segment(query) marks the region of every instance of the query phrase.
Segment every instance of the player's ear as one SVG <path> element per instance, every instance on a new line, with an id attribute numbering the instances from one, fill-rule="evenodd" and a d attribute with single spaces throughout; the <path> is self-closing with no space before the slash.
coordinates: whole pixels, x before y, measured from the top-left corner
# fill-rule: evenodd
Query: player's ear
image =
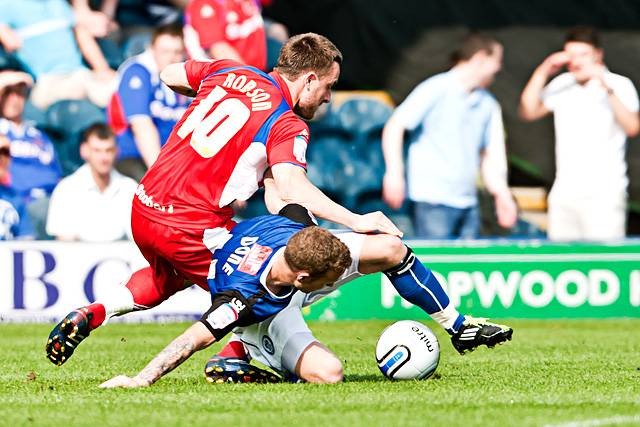
<path id="1" fill-rule="evenodd" d="M 318 80 L 318 75 L 314 72 L 309 72 L 305 74 L 305 89 L 310 90 L 313 83 L 313 82 Z"/>
<path id="2" fill-rule="evenodd" d="M 310 275 L 308 272 L 304 271 L 300 271 L 297 273 L 296 280 L 297 282 L 302 283 L 309 279 Z"/>

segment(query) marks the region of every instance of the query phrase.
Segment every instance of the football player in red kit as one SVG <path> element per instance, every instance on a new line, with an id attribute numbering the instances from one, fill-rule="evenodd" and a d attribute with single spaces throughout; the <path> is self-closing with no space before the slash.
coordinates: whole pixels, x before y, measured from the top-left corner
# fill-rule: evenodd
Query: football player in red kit
<path id="1" fill-rule="evenodd" d="M 259 187 L 267 170 L 272 174 L 280 198 L 288 203 L 297 203 L 306 207 L 317 216 L 346 226 L 357 232 L 381 232 L 398 236 L 402 234 L 389 219 L 380 212 L 358 215 L 333 202 L 307 179 L 305 153 L 309 138 L 308 126 L 299 118 L 311 119 L 320 105 L 330 100 L 332 87 L 338 80 L 342 58 L 338 49 L 326 37 L 310 33 L 293 37 L 283 46 L 276 69 L 270 75 L 230 60 L 200 62 L 192 61 L 170 65 L 161 72 L 161 80 L 175 91 L 195 98 L 173 131 L 158 158 L 141 181 L 134 197 L 132 212 L 133 238 L 150 265 L 134 273 L 124 286 L 115 288 L 107 298 L 71 312 L 54 328 L 47 345 L 47 352 L 53 363 L 62 364 L 89 332 L 102 324 L 107 316 L 151 308 L 193 283 L 206 289 L 212 251 L 224 244 L 224 237 L 234 225 L 231 204 L 234 200 L 247 200 Z"/>

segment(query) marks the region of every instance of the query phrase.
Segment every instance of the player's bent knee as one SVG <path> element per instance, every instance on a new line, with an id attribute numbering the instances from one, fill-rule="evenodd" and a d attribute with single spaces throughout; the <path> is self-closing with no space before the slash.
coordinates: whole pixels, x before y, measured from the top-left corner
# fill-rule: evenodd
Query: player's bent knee
<path id="1" fill-rule="evenodd" d="M 341 382 L 343 379 L 343 368 L 341 363 L 337 358 L 333 358 L 328 360 L 322 371 L 319 376 L 322 380 L 322 383 L 329 384 L 333 384 Z"/>
<path id="2" fill-rule="evenodd" d="M 385 241 L 383 247 L 383 254 L 386 264 L 390 266 L 394 266 L 400 263 L 403 259 L 406 254 L 406 247 L 400 238 L 396 236 L 386 235 L 384 237 Z"/>
<path id="3" fill-rule="evenodd" d="M 366 236 L 360 255 L 358 270 L 363 274 L 369 274 L 387 270 L 395 267 L 402 263 L 407 253 L 408 249 L 399 237 L 386 234 L 378 234 Z"/>
<path id="4" fill-rule="evenodd" d="M 334 358 L 328 360 L 321 364 L 317 365 L 311 370 L 307 371 L 303 377 L 304 380 L 311 383 L 326 384 L 334 384 L 343 381 L 343 370 L 342 365 L 338 359 Z"/>
<path id="5" fill-rule="evenodd" d="M 318 343 L 314 343 L 307 348 L 301 358 L 298 367 L 298 376 L 306 382 L 324 384 L 334 384 L 343 381 L 343 368 L 341 362 L 332 352 L 322 345 Z"/>

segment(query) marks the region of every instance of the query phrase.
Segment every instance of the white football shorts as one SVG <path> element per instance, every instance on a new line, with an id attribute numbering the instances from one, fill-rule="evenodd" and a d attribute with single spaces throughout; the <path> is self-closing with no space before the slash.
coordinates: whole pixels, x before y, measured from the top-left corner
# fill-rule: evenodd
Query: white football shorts
<path id="1" fill-rule="evenodd" d="M 294 374 L 297 363 L 304 351 L 312 344 L 318 341 L 313 335 L 303 318 L 301 308 L 305 307 L 327 295 L 342 285 L 363 275 L 358 270 L 359 259 L 365 235 L 345 230 L 331 230 L 349 248 L 352 262 L 348 269 L 343 273 L 333 286 L 324 288 L 309 294 L 296 292 L 287 308 L 275 315 L 259 323 L 246 327 L 234 328 L 231 340 L 241 341 L 251 358 L 281 373 L 288 372 Z"/>

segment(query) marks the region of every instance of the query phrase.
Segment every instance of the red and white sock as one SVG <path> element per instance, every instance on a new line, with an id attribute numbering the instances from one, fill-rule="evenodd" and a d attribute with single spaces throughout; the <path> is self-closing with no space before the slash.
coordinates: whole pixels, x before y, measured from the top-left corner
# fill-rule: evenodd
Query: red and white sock
<path id="1" fill-rule="evenodd" d="M 98 327 L 104 323 L 106 319 L 112 316 L 125 314 L 133 311 L 134 307 L 133 294 L 124 286 L 118 286 L 109 292 L 109 295 L 85 307 L 91 315 L 89 318 L 89 325 L 92 330 Z"/>
<path id="2" fill-rule="evenodd" d="M 217 355 L 221 357 L 226 357 L 242 359 L 249 361 L 250 357 L 247 353 L 242 342 L 233 334 L 229 341 L 222 349 Z"/>

